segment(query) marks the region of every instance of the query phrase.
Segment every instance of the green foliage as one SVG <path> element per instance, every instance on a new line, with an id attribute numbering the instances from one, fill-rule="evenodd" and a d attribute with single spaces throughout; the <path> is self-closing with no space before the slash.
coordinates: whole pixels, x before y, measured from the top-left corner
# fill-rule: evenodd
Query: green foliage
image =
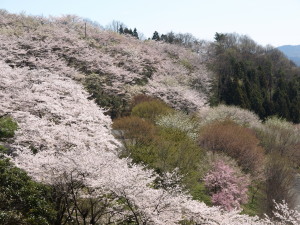
<path id="1" fill-rule="evenodd" d="M 8 149 L 5 147 L 1 145 L 0 146 L 0 158 L 3 157 L 3 154 L 7 154 L 8 153 Z"/>
<path id="2" fill-rule="evenodd" d="M 184 176 L 183 180 L 185 185 L 190 188 L 196 185 L 202 174 L 200 172 L 199 166 L 200 162 L 203 158 L 203 151 L 197 146 L 195 142 L 190 139 L 186 134 L 176 129 L 166 128 L 161 128 L 156 135 L 155 139 L 151 143 L 147 145 L 133 145 L 129 146 L 130 154 L 134 161 L 138 163 L 145 163 L 156 170 L 159 173 L 170 172 L 177 168 L 179 169 L 180 173 Z"/>
<path id="3" fill-rule="evenodd" d="M 113 128 L 120 131 L 121 137 L 126 147 L 122 152 L 122 156 L 126 157 L 130 156 L 134 163 L 142 163 L 155 170 L 162 175 L 173 170 L 178 169 L 179 174 L 182 175 L 182 183 L 189 191 L 195 199 L 201 200 L 210 203 L 210 198 L 206 192 L 204 185 L 200 181 L 205 173 L 207 165 L 205 154 L 201 148 L 197 144 L 194 138 L 195 134 L 198 130 L 197 125 L 193 124 L 194 118 L 184 114 L 175 111 L 159 100 L 143 95 L 138 95 L 132 101 L 133 108 L 131 117 L 125 117 L 114 120 Z M 159 122 L 155 127 L 154 123 L 157 119 Z M 173 127 L 172 121 L 175 123 Z M 182 118 L 183 123 L 180 122 Z"/>
<path id="4" fill-rule="evenodd" d="M 264 211 L 264 203 L 266 199 L 266 194 L 265 189 L 263 185 L 263 182 L 258 183 L 260 184 L 251 184 L 253 185 L 249 186 L 248 193 L 249 199 L 247 203 L 243 205 L 242 206 L 243 210 L 242 213 L 245 214 L 252 216 L 257 216 L 263 215 Z"/>
<path id="5" fill-rule="evenodd" d="M 28 177 L 24 171 L 15 167 L 10 163 L 8 159 L 0 159 L 0 224 L 7 225 L 23 224 L 26 225 L 45 225 L 50 224 L 54 221 L 55 213 L 53 206 L 48 199 L 50 191 L 48 187 L 37 183 L 33 181 Z"/>
<path id="6" fill-rule="evenodd" d="M 117 130 L 122 130 L 124 133 L 123 137 L 119 137 L 122 138 L 132 140 L 136 143 L 140 145 L 142 144 L 146 144 L 153 140 L 155 132 L 155 128 L 153 124 L 148 121 L 142 119 L 138 117 L 132 116 L 128 117 L 124 117 L 116 119 L 113 124 L 113 128 Z"/>
<path id="7" fill-rule="evenodd" d="M 131 115 L 146 119 L 150 121 L 154 122 L 158 115 L 165 115 L 173 111 L 172 109 L 163 102 L 159 100 L 151 100 L 153 101 L 149 101 L 143 102 L 133 107 Z"/>
<path id="8" fill-rule="evenodd" d="M 16 122 L 11 118 L 6 116 L 2 117 L 0 117 L 0 140 L 6 138 L 10 138 L 14 136 L 14 132 L 17 130 L 18 126 Z"/>
<path id="9" fill-rule="evenodd" d="M 132 108 L 137 105 L 143 102 L 147 102 L 155 100 L 156 99 L 152 97 L 147 95 L 141 94 L 134 96 L 131 101 L 131 106 Z"/>
<path id="10" fill-rule="evenodd" d="M 88 92 L 91 94 L 90 99 L 94 99 L 97 104 L 101 107 L 105 108 L 107 110 L 106 114 L 111 116 L 112 119 L 117 118 L 121 116 L 121 115 L 125 115 L 128 110 L 128 105 L 124 97 L 125 96 L 121 96 L 114 93 L 108 92 L 104 88 L 107 82 L 109 82 L 105 76 L 103 76 L 96 74 L 89 74 L 91 75 L 87 75 L 85 79 L 84 84 Z"/>
<path id="11" fill-rule="evenodd" d="M 208 193 L 208 190 L 206 188 L 204 183 L 200 182 L 198 182 L 190 188 L 190 192 L 193 197 L 193 199 L 201 201 L 205 203 L 206 205 L 211 206 L 212 206 L 211 198 Z"/>
<path id="12" fill-rule="evenodd" d="M 197 146 L 195 142 L 183 132 L 177 129 L 171 128 L 157 128 L 154 137 L 152 132 L 151 142 L 147 142 L 132 144 L 127 146 L 127 154 L 132 158 L 135 163 L 143 163 L 154 169 L 161 174 L 172 171 L 176 168 L 178 168 L 180 173 L 183 177 L 182 181 L 184 186 L 186 186 L 195 199 L 201 200 L 209 203 L 210 199 L 205 190 L 203 185 L 199 181 L 204 174 L 201 164 L 206 164 L 203 150 Z M 147 136 L 147 133 L 143 133 L 139 136 Z"/>
<path id="13" fill-rule="evenodd" d="M 221 42 L 225 40 L 226 36 L 226 34 L 224 34 L 216 32 L 215 35 L 214 39 L 215 39 L 216 42 Z"/>

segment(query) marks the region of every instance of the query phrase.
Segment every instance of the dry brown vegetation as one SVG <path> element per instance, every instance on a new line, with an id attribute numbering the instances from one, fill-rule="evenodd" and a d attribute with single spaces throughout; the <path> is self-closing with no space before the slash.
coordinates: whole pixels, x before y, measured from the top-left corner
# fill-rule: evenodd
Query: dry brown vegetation
<path id="1" fill-rule="evenodd" d="M 228 120 L 223 122 L 215 122 L 208 125 L 203 128 L 199 138 L 199 144 L 203 147 L 214 152 L 223 152 L 229 156 L 235 159 L 245 172 L 249 172 L 254 173 L 258 172 L 263 164 L 264 156 L 264 152 L 263 148 L 259 146 L 260 141 L 257 138 L 254 133 L 251 129 L 240 126 L 231 121 Z"/>

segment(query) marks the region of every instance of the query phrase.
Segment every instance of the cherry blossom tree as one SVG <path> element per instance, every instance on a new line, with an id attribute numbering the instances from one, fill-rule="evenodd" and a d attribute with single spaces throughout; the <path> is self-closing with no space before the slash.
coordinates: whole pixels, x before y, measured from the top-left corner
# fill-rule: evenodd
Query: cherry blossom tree
<path id="1" fill-rule="evenodd" d="M 289 224 L 296 225 L 300 223 L 300 212 L 296 210 L 290 209 L 288 205 L 285 201 L 283 201 L 280 203 L 274 201 L 275 209 L 273 212 L 273 219 L 269 218 L 271 217 L 266 216 L 265 221 L 267 223 L 274 223 L 274 218 L 275 220 L 275 221 L 279 221 L 279 223 L 284 224 Z"/>
<path id="2" fill-rule="evenodd" d="M 233 167 L 226 164 L 222 160 L 218 160 L 214 162 L 212 170 L 208 172 L 204 179 L 205 184 L 210 191 L 212 196 L 212 200 L 213 204 L 218 205 L 225 209 L 230 211 L 235 208 L 240 208 L 240 205 L 247 202 L 247 195 L 248 187 L 250 183 L 249 177 L 244 174 L 236 168 Z"/>
<path id="3" fill-rule="evenodd" d="M 253 128 L 262 128 L 262 125 L 260 120 L 258 116 L 254 113 L 248 110 L 242 109 L 238 107 L 234 106 L 218 105 L 220 106 L 212 107 L 204 107 L 199 111 L 199 115 L 201 120 L 201 124 L 202 126 L 215 121 L 220 121 L 231 120 L 238 124 L 248 127 Z"/>

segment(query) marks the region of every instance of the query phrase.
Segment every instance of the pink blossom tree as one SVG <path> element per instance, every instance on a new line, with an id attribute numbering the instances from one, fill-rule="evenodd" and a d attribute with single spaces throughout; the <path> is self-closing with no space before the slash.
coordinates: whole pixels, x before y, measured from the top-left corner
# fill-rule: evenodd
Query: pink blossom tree
<path id="1" fill-rule="evenodd" d="M 213 204 L 218 205 L 225 209 L 229 211 L 235 208 L 239 209 L 240 205 L 247 202 L 247 195 L 248 187 L 250 183 L 249 177 L 242 173 L 238 168 L 228 165 L 220 160 L 216 160 L 213 164 L 212 170 L 208 172 L 204 179 L 206 187 L 208 188 L 212 196 L 212 200 Z"/>

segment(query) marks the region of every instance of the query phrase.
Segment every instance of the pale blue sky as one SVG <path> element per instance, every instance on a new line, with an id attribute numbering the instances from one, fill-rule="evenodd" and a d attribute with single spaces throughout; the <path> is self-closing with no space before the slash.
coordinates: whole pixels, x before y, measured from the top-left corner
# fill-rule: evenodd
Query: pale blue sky
<path id="1" fill-rule="evenodd" d="M 275 46 L 292 44 L 290 45 L 300 45 L 300 0 L 0 0 L 0 9 L 5 9 L 10 12 L 15 13 L 25 12 L 31 15 L 58 16 L 68 14 L 73 14 L 99 22 L 103 26 L 108 24 L 113 20 L 119 20 L 131 28 L 135 27 L 147 37 L 151 36 L 156 29 L 159 33 L 166 33 L 170 31 L 179 32 L 188 32 L 201 39 L 213 40 L 215 32 L 234 32 L 248 35 L 258 43 L 263 45 L 270 44 Z"/>

